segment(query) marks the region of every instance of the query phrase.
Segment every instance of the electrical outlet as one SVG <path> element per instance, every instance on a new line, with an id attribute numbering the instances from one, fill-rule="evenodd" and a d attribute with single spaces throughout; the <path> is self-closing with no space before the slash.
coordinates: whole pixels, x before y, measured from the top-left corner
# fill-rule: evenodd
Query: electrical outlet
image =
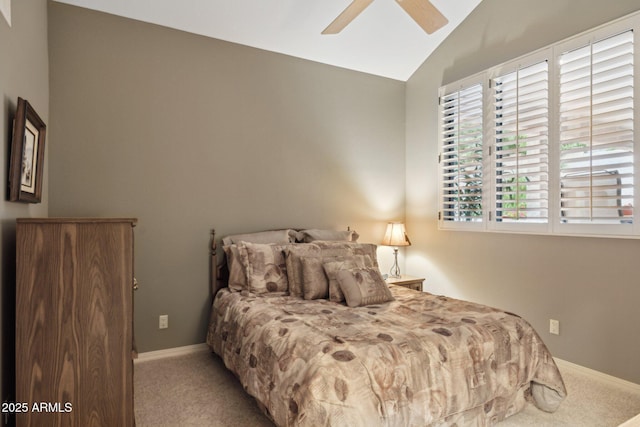
<path id="1" fill-rule="evenodd" d="M 168 315 L 160 315 L 159 318 L 159 329 L 167 329 L 169 326 L 169 322 Z"/>
<path id="2" fill-rule="evenodd" d="M 549 332 L 552 334 L 559 335 L 560 331 L 560 326 L 559 321 L 554 319 L 550 319 L 549 324 Z"/>

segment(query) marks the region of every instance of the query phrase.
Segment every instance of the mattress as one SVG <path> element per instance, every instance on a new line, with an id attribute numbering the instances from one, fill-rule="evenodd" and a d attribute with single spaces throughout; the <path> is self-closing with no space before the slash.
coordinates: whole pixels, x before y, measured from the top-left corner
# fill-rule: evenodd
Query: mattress
<path id="1" fill-rule="evenodd" d="M 534 329 L 522 317 L 483 305 L 389 285 L 394 302 L 353 308 L 326 300 L 307 300 L 288 296 L 220 290 L 215 297 L 207 339 L 209 345 L 223 360 L 227 368 L 236 374 L 246 391 L 256 399 L 264 412 L 279 426 L 488 426 L 518 412 L 530 402 L 545 411 L 554 412 L 566 395 L 565 386 L 550 353 Z"/>

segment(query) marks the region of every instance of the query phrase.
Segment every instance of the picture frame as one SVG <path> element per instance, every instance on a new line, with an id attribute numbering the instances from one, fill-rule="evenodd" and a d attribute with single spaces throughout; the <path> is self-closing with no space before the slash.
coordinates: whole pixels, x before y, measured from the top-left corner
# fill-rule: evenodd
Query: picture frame
<path id="1" fill-rule="evenodd" d="M 16 113 L 14 120 L 9 173 L 9 200 L 18 202 L 31 203 L 40 203 L 42 196 L 42 184 L 43 180 L 46 126 L 29 102 L 22 98 L 18 98 Z"/>

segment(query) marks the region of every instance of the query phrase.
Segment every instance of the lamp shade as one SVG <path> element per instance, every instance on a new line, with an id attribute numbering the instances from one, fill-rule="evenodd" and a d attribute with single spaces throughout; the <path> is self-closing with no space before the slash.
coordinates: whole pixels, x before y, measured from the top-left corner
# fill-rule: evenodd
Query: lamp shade
<path id="1" fill-rule="evenodd" d="M 407 246 L 412 245 L 407 235 L 404 223 L 388 223 L 384 237 L 381 244 L 387 246 Z"/>

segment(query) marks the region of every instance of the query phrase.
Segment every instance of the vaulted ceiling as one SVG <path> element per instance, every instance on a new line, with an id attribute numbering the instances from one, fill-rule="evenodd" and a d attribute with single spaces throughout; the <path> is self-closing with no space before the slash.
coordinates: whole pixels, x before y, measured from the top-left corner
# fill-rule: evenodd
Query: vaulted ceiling
<path id="1" fill-rule="evenodd" d="M 403 81 L 407 80 L 437 47 L 466 17 L 482 0 L 430 0 L 450 22 L 432 34 L 427 34 L 400 6 L 396 0 L 375 0 L 341 32 L 335 35 L 321 35 L 322 31 L 350 4 L 351 0 L 105 0 L 54 0 L 56 1 L 231 42 Z"/>

